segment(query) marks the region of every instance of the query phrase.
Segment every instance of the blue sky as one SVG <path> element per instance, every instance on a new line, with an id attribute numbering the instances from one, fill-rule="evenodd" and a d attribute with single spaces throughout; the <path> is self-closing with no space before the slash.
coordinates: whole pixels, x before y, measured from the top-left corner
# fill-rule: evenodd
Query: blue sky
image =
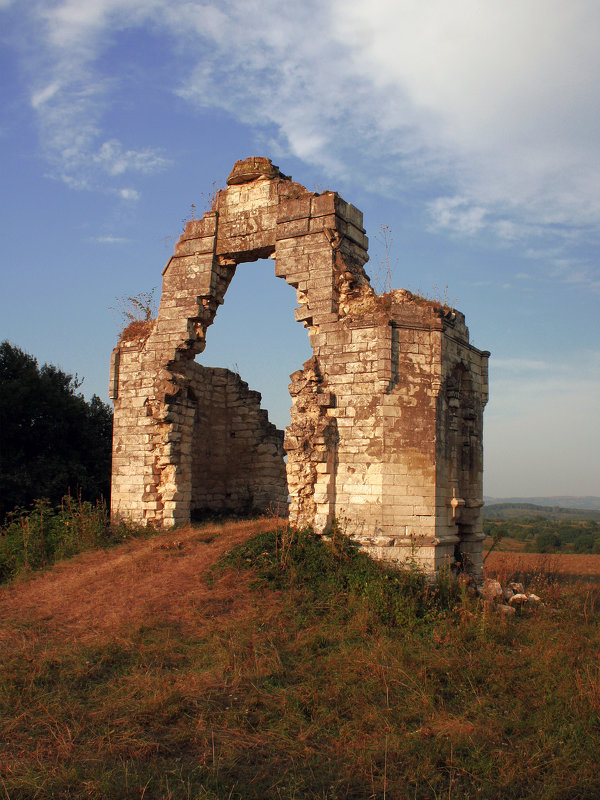
<path id="1" fill-rule="evenodd" d="M 449 300 L 465 313 L 474 345 L 490 351 L 490 401 L 485 416 L 485 494 L 493 495 L 600 494 L 600 267 L 598 262 L 600 221 L 599 5 L 596 0 L 319 0 L 285 0 L 0 0 L 2 212 L 0 307 L 0 337 L 85 379 L 82 391 L 107 399 L 108 360 L 121 323 L 112 310 L 119 298 L 160 287 L 160 275 L 186 220 L 205 211 L 213 186 L 222 187 L 235 159 L 264 154 L 311 190 L 334 189 L 364 212 L 371 258 L 367 271 L 383 287 L 385 272 L 381 227 L 390 226 L 392 284 Z M 282 427 L 288 419 L 288 376 L 310 355 L 305 330 L 293 321 L 294 291 L 272 274 L 272 262 L 241 265 L 207 340 L 203 363 L 238 369 L 251 387 L 260 390 L 273 420 Z"/>

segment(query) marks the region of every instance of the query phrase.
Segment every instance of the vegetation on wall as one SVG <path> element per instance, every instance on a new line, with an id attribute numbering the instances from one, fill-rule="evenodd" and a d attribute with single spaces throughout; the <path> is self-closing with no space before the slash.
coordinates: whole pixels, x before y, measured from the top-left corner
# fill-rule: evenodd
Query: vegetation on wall
<path id="1" fill-rule="evenodd" d="M 116 298 L 115 305 L 111 310 L 119 317 L 122 327 L 119 337 L 120 342 L 134 341 L 146 338 L 151 333 L 156 321 L 157 312 L 154 295 L 156 287 L 148 292 L 141 292 L 135 295 L 121 298 Z"/>
<path id="2" fill-rule="evenodd" d="M 0 345 L 0 525 L 8 512 L 18 507 L 28 507 L 38 498 L 47 498 L 53 506 L 69 491 L 87 501 L 95 501 L 101 497 L 108 497 L 110 488 L 112 410 L 95 395 L 89 402 L 78 391 L 82 382 L 53 365 L 45 364 L 40 367 L 34 357 L 5 340 Z"/>

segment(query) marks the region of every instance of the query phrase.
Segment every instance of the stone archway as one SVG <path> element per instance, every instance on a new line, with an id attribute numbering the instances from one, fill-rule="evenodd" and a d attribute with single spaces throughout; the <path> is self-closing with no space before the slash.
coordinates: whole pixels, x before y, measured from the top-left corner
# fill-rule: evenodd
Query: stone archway
<path id="1" fill-rule="evenodd" d="M 244 386 L 234 386 L 226 370 L 203 374 L 193 358 L 204 349 L 207 332 L 239 263 L 270 257 L 275 260 L 275 274 L 296 289 L 298 305 L 294 316 L 307 327 L 313 355 L 291 378 L 292 414 L 283 445 L 287 454 L 287 488 L 291 497 L 290 522 L 323 532 L 335 517 L 344 518 L 346 529 L 378 557 L 393 560 L 416 557 L 432 568 L 452 554 L 456 536 L 451 520 L 444 459 L 450 458 L 435 445 L 444 425 L 437 398 L 448 373 L 460 361 L 469 371 L 474 401 L 482 409 L 487 397 L 487 354 L 471 347 L 461 313 L 400 291 L 376 296 L 363 268 L 369 256 L 361 212 L 334 192 L 313 193 L 286 177 L 266 158 L 252 158 L 238 162 L 204 218 L 188 223 L 164 272 L 159 314 L 152 330 L 138 340 L 120 343 L 113 353 L 110 391 L 115 403 L 112 499 L 112 514 L 168 527 L 188 520 L 193 505 L 199 430 L 203 418 L 206 437 L 211 435 L 205 412 L 218 408 L 216 387 L 223 381 L 257 424 L 247 446 L 265 462 L 240 478 L 250 493 L 280 501 L 284 483 L 275 463 L 282 463 L 281 434 L 257 421 L 262 417 L 254 396 L 243 401 Z M 481 424 L 474 434 L 475 447 L 481 449 Z M 474 523 L 475 538 L 481 538 L 481 521 Z"/>

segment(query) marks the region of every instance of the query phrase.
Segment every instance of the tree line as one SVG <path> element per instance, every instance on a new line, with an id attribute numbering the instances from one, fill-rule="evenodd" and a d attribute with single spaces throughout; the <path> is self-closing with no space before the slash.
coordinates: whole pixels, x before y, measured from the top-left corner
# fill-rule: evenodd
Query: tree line
<path id="1" fill-rule="evenodd" d="M 47 498 L 52 505 L 58 504 L 63 496 L 69 493 L 85 501 L 108 500 L 110 488 L 112 424 L 112 410 L 95 395 L 88 402 L 79 391 L 81 383 L 77 378 L 50 364 L 39 366 L 36 358 L 7 341 L 0 343 L 0 526 L 8 513 L 19 507 L 27 508 L 40 498 Z"/>
<path id="2" fill-rule="evenodd" d="M 503 520 L 485 519 L 484 524 L 484 533 L 497 539 L 509 538 L 523 543 L 525 551 L 544 553 L 575 553 L 600 554 L 600 521 L 591 519 L 570 520 L 566 521 L 539 517 L 524 517 L 519 519 Z"/>

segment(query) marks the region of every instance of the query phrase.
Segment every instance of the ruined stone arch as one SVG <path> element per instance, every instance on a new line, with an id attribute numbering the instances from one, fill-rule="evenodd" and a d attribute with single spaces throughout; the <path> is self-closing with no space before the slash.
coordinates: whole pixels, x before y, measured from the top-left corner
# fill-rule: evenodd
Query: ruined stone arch
<path id="1" fill-rule="evenodd" d="M 159 314 L 152 330 L 142 339 L 120 343 L 113 353 L 110 393 L 115 402 L 112 501 L 112 514 L 168 527 L 187 521 L 200 496 L 233 511 L 245 486 L 253 504 L 264 508 L 268 501 L 282 505 L 290 492 L 290 522 L 324 532 L 335 517 L 344 518 L 346 530 L 379 557 L 397 561 L 415 555 L 431 568 L 452 554 L 457 532 L 449 516 L 449 452 L 438 447 L 446 423 L 439 392 L 458 363 L 466 365 L 474 399 L 482 410 L 487 394 L 487 354 L 472 348 L 461 313 L 402 291 L 376 295 L 364 270 L 368 244 L 360 212 L 334 192 L 312 193 L 283 174 L 266 158 L 252 158 L 237 162 L 224 188 L 217 193 L 213 206 L 201 219 L 188 222 L 165 269 Z M 204 349 L 207 333 L 239 263 L 272 257 L 276 273 L 297 291 L 295 318 L 306 326 L 313 355 L 291 378 L 292 416 L 284 437 L 269 423 L 259 404 L 260 397 L 231 372 L 203 367 L 193 360 Z M 207 458 L 223 460 L 223 491 L 202 485 L 201 446 Z M 474 550 L 481 538 L 480 518 L 474 525 Z M 231 444 L 245 437 L 245 455 Z M 227 459 L 241 468 L 239 476 L 227 468 Z M 473 494 L 481 496 L 481 475 Z M 283 466 L 283 447 L 289 458 Z"/>

